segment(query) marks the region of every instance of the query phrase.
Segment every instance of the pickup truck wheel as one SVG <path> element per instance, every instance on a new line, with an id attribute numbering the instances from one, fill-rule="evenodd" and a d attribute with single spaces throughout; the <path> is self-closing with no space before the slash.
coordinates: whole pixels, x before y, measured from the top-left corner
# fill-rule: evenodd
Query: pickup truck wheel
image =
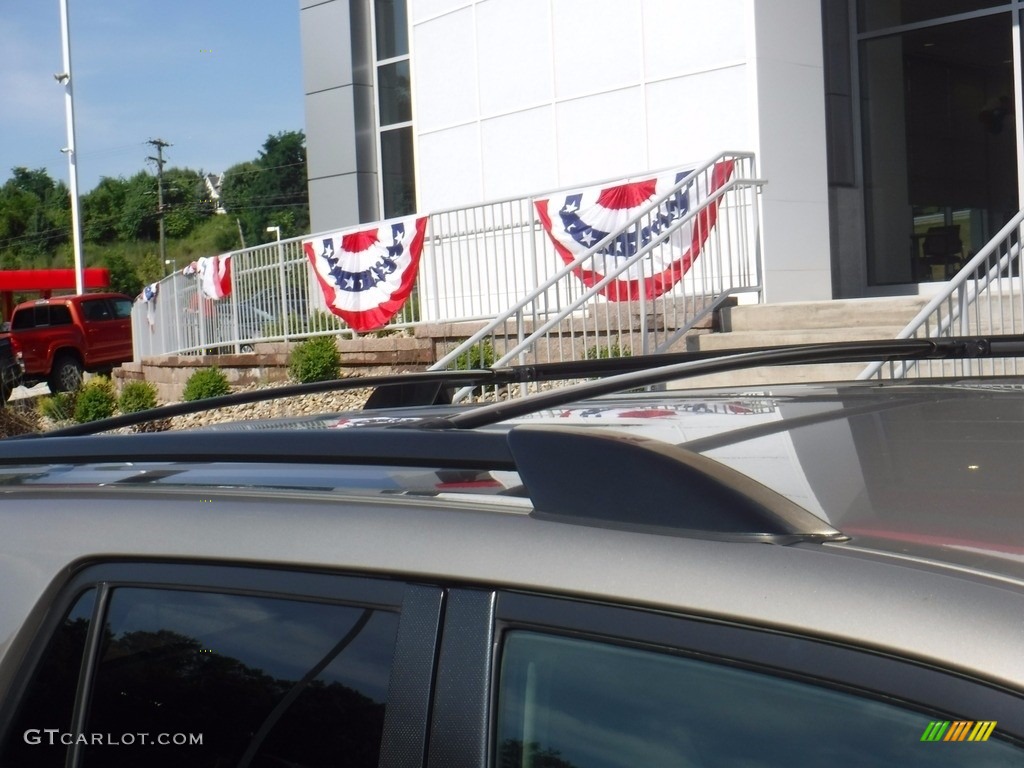
<path id="1" fill-rule="evenodd" d="M 48 383 L 51 392 L 58 392 L 75 391 L 81 386 L 83 377 L 82 367 L 78 360 L 70 356 L 60 356 L 55 362 Z"/>

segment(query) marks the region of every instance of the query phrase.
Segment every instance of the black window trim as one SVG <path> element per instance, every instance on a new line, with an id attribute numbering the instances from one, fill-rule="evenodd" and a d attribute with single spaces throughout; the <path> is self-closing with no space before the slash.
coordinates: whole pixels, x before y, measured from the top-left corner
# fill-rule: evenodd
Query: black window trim
<path id="1" fill-rule="evenodd" d="M 491 710 L 496 713 L 501 657 L 505 635 L 511 630 L 531 630 L 546 634 L 574 637 L 693 658 L 782 677 L 887 702 L 935 719 L 962 720 L 998 720 L 995 736 L 1024 748 L 1024 694 L 913 660 L 797 634 L 710 619 L 534 594 L 501 591 L 497 596 Z M 497 722 L 493 717 L 490 724 L 490 759 L 493 765 Z"/>
<path id="2" fill-rule="evenodd" d="M 72 575 L 64 585 L 48 591 L 42 599 L 49 602 L 40 621 L 22 628 L 13 639 L 11 648 L 27 647 L 4 701 L 0 701 L 0 745 L 11 737 L 10 726 L 54 634 L 76 601 L 90 590 L 96 590 L 74 705 L 72 725 L 81 731 L 88 714 L 86 701 L 99 663 L 98 650 L 111 593 L 118 588 L 166 589 L 262 597 L 333 604 L 395 612 L 399 622 L 388 687 L 379 768 L 421 768 L 425 761 L 445 590 L 438 586 L 345 572 L 296 570 L 263 565 L 120 561 L 87 565 Z M 72 746 L 70 765 L 80 765 L 80 745 Z M 400 744 L 400 749 L 384 749 L 389 744 Z"/>

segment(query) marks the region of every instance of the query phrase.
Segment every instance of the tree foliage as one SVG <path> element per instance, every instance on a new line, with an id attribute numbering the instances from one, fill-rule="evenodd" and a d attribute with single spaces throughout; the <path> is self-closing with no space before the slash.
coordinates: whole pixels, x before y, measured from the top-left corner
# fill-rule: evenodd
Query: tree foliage
<path id="1" fill-rule="evenodd" d="M 308 232 L 309 222 L 307 178 L 307 163 L 304 132 L 288 131 L 269 136 L 255 161 L 237 164 L 226 171 L 222 185 L 222 198 L 228 213 L 240 221 L 248 246 L 271 239 L 266 231 L 267 226 L 279 226 L 285 236 Z"/>
<path id="2" fill-rule="evenodd" d="M 243 229 L 247 246 L 272 240 L 265 228 L 278 225 L 285 237 L 307 233 L 309 225 L 305 137 L 301 131 L 286 131 L 268 136 L 256 158 L 230 167 L 223 177 L 221 196 L 229 216 L 215 216 L 215 205 L 206 187 L 202 171 L 167 166 L 163 173 L 164 219 L 168 256 L 183 264 L 213 248 L 222 253 L 239 247 L 238 226 Z M 128 177 L 105 177 L 89 192 L 81 196 L 82 230 L 86 264 L 110 268 L 113 287 L 134 296 L 140 287 L 162 277 L 166 268 L 156 255 L 160 216 L 156 175 L 147 169 Z M 15 168 L 0 188 L 0 269 L 45 268 L 70 265 L 71 243 L 70 193 L 65 183 L 52 179 L 44 169 Z M 186 240 L 202 225 L 199 246 Z M 218 219 L 214 232 L 206 233 L 210 219 Z"/>

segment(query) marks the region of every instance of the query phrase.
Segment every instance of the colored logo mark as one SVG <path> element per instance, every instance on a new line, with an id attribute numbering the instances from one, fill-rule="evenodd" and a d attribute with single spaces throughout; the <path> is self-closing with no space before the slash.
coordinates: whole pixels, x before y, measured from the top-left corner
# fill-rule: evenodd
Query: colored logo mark
<path id="1" fill-rule="evenodd" d="M 997 725 L 997 721 L 934 721 L 929 723 L 921 737 L 922 742 L 946 741 L 951 742 L 973 741 L 978 742 L 987 741 Z"/>

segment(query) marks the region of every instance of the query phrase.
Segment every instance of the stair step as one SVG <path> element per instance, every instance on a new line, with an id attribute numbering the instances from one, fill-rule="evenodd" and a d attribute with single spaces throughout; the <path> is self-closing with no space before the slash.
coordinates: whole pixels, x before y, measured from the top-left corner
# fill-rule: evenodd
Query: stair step
<path id="1" fill-rule="evenodd" d="M 824 343 L 832 341 L 851 341 L 895 338 L 905 325 L 895 325 L 830 328 L 819 328 L 787 330 L 754 330 L 724 333 L 699 334 L 688 337 L 688 345 L 691 350 L 716 350 L 746 348 L 760 348 L 810 343 Z"/>
<path id="2" fill-rule="evenodd" d="M 867 363 L 842 363 L 838 364 L 780 366 L 771 366 L 754 369 L 707 375 L 673 382 L 667 386 L 671 389 L 692 389 L 708 387 L 738 387 L 767 386 L 796 383 L 846 381 L 854 380 L 866 367 Z"/>
<path id="3" fill-rule="evenodd" d="M 847 328 L 859 326 L 879 326 L 894 325 L 902 329 L 928 301 L 928 297 L 913 296 L 904 297 L 853 299 L 812 302 L 799 302 L 759 305 L 745 305 L 723 308 L 720 312 L 722 330 L 728 332 L 749 331 L 773 329 L 824 328 Z"/>

